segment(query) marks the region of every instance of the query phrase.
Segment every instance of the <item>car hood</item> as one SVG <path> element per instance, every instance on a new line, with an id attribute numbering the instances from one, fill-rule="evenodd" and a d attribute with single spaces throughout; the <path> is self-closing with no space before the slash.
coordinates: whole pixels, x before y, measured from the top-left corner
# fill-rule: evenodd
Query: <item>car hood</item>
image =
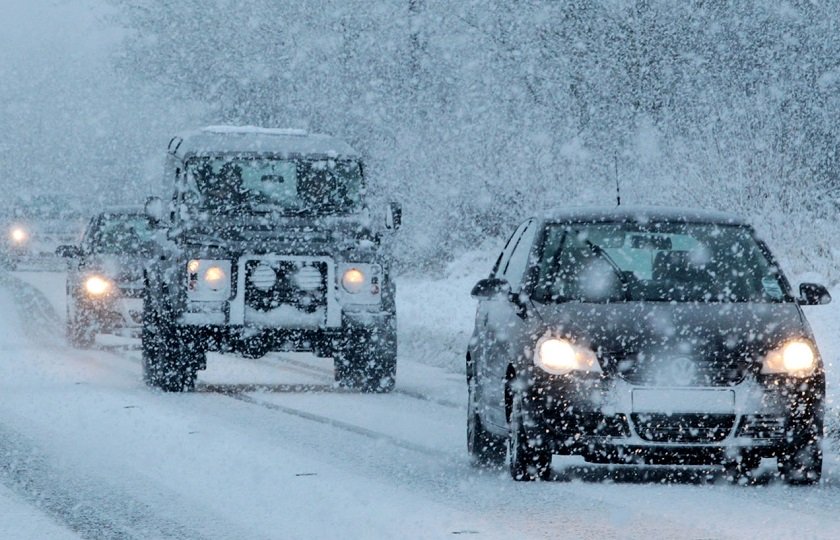
<path id="1" fill-rule="evenodd" d="M 761 354 L 794 337 L 813 338 L 809 327 L 797 305 L 793 303 L 678 303 L 629 302 L 612 304 L 568 303 L 552 305 L 538 305 L 537 310 L 547 332 L 587 344 L 596 350 L 622 355 L 644 353 L 652 356 L 695 355 L 713 355 L 727 351 L 740 351 L 744 354 Z"/>
<path id="2" fill-rule="evenodd" d="M 220 216 L 194 222 L 180 231 L 173 231 L 176 235 L 181 232 L 187 243 L 195 245 L 215 246 L 235 250 L 239 249 L 258 250 L 290 249 L 306 251 L 310 248 L 322 252 L 325 246 L 331 246 L 336 249 L 366 247 L 376 239 L 367 216 L 312 216 L 278 217 L 242 215 L 239 216 Z"/>

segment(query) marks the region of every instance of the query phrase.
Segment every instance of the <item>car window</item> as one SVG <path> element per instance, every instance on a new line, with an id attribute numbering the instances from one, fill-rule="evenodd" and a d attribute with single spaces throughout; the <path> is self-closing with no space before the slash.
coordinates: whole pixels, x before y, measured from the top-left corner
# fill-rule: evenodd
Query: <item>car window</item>
<path id="1" fill-rule="evenodd" d="M 98 225 L 91 236 L 91 249 L 97 253 L 126 254 L 139 253 L 148 249 L 153 238 L 153 229 L 147 217 L 143 215 L 120 215 L 103 217 L 98 221 Z"/>
<path id="2" fill-rule="evenodd" d="M 779 302 L 791 298 L 783 276 L 748 228 L 713 224 L 675 223 L 656 223 L 643 226 L 625 223 L 575 223 L 550 225 L 547 229 L 538 268 L 539 275 L 534 297 L 543 300 L 571 300 L 591 302 L 634 300 L 692 302 Z"/>
<path id="3" fill-rule="evenodd" d="M 510 257 L 503 271 L 503 276 L 511 285 L 512 291 L 519 291 L 522 284 L 525 271 L 528 266 L 530 256 L 536 227 L 532 226 L 532 222 L 528 222 L 520 237 L 518 238 Z"/>

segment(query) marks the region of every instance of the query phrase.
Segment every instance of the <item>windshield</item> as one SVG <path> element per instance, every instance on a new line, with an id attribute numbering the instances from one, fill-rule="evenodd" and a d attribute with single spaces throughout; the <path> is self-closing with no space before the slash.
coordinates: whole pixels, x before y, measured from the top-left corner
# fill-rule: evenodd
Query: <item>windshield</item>
<path id="1" fill-rule="evenodd" d="M 135 216 L 107 216 L 100 219 L 97 227 L 92 231 L 91 248 L 95 253 L 121 254 L 138 253 L 148 248 L 153 239 L 153 229 L 145 216 L 137 215 Z"/>
<path id="2" fill-rule="evenodd" d="M 596 302 L 648 300 L 653 301 L 701 302 L 781 302 L 788 297 L 786 284 L 780 273 L 748 229 L 743 227 L 708 224 L 655 223 L 646 226 L 624 223 L 602 224 L 554 224 L 547 227 L 539 266 L 535 297 L 540 301 L 573 301 Z"/>
<path id="3" fill-rule="evenodd" d="M 224 212 L 248 210 L 259 212 L 279 211 L 284 213 L 323 212 L 348 212 L 358 209 L 361 203 L 362 185 L 362 175 L 359 163 L 351 160 L 319 159 L 285 159 L 242 157 L 213 157 L 191 159 L 187 165 L 188 182 L 201 207 L 214 212 Z"/>

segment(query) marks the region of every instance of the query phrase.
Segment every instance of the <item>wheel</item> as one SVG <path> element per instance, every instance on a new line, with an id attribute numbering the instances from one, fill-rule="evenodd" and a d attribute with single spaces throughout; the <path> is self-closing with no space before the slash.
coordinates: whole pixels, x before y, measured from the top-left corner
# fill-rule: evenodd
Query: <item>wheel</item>
<path id="1" fill-rule="evenodd" d="M 778 468 L 783 479 L 786 483 L 794 485 L 807 485 L 819 483 L 821 476 L 823 457 L 821 446 L 821 439 L 817 438 L 790 450 L 778 458 Z"/>
<path id="2" fill-rule="evenodd" d="M 388 393 L 395 387 L 397 358 L 396 337 L 390 334 L 383 335 L 375 332 L 355 333 L 357 334 L 345 340 L 340 351 L 335 354 L 335 379 L 339 386 L 367 393 Z"/>
<path id="3" fill-rule="evenodd" d="M 475 383 L 474 377 L 470 377 L 468 381 L 467 439 L 467 449 L 473 465 L 482 468 L 498 468 L 503 465 L 506 455 L 505 438 L 491 433 L 484 428 L 477 410 Z"/>
<path id="4" fill-rule="evenodd" d="M 89 348 L 94 344 L 96 333 L 92 323 L 90 314 L 85 310 L 78 308 L 72 299 L 68 298 L 67 303 L 66 332 L 67 339 L 71 346 L 75 348 Z M 71 303 L 75 305 L 71 311 Z"/>
<path id="5" fill-rule="evenodd" d="M 194 390 L 198 368 L 203 364 L 205 353 L 182 339 L 171 319 L 163 310 L 151 309 L 147 301 L 144 306 L 142 333 L 142 351 L 143 377 L 147 385 L 169 392 L 180 392 Z"/>
<path id="6" fill-rule="evenodd" d="M 737 458 L 729 461 L 724 464 L 725 470 L 725 478 L 731 482 L 742 485 L 752 483 L 754 478 L 754 474 L 760 465 L 761 457 L 754 454 L 743 452 Z"/>
<path id="7" fill-rule="evenodd" d="M 509 427 L 508 448 L 510 476 L 517 481 L 526 481 L 545 480 L 549 479 L 551 470 L 551 453 L 539 438 L 529 436 L 528 432 L 531 422 L 524 409 L 521 393 L 514 393 Z"/>

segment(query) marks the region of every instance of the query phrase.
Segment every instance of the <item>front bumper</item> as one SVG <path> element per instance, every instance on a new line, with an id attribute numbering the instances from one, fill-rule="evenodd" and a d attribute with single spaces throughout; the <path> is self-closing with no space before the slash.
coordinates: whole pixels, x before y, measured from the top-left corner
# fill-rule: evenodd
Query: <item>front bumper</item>
<path id="1" fill-rule="evenodd" d="M 535 423 L 535 434 L 543 437 L 556 454 L 580 454 L 592 461 L 614 462 L 691 463 L 719 462 L 723 458 L 745 452 L 771 457 L 822 435 L 822 400 L 825 380 L 821 374 L 805 379 L 770 378 L 750 375 L 738 384 L 730 386 L 669 388 L 635 386 L 623 380 L 596 376 L 540 376 L 527 394 L 527 406 Z"/>
<path id="2" fill-rule="evenodd" d="M 396 319 L 393 313 L 380 311 L 359 313 L 344 312 L 339 326 L 331 327 L 304 328 L 252 325 L 204 324 L 185 324 L 183 317 L 178 327 L 179 335 L 202 350 L 228 352 L 243 352 L 260 355 L 268 351 L 295 352 L 313 352 L 319 356 L 333 356 L 335 352 L 346 347 L 348 340 L 364 340 L 368 339 L 390 341 L 394 340 L 396 335 Z"/>
<path id="3" fill-rule="evenodd" d="M 143 310 L 143 301 L 140 295 L 140 291 L 120 291 L 120 293 L 106 298 L 94 300 L 86 297 L 78 298 L 77 303 L 78 309 L 82 310 L 90 324 L 95 325 L 98 332 L 119 334 L 128 337 L 139 337 L 139 333 L 142 326 Z"/>

